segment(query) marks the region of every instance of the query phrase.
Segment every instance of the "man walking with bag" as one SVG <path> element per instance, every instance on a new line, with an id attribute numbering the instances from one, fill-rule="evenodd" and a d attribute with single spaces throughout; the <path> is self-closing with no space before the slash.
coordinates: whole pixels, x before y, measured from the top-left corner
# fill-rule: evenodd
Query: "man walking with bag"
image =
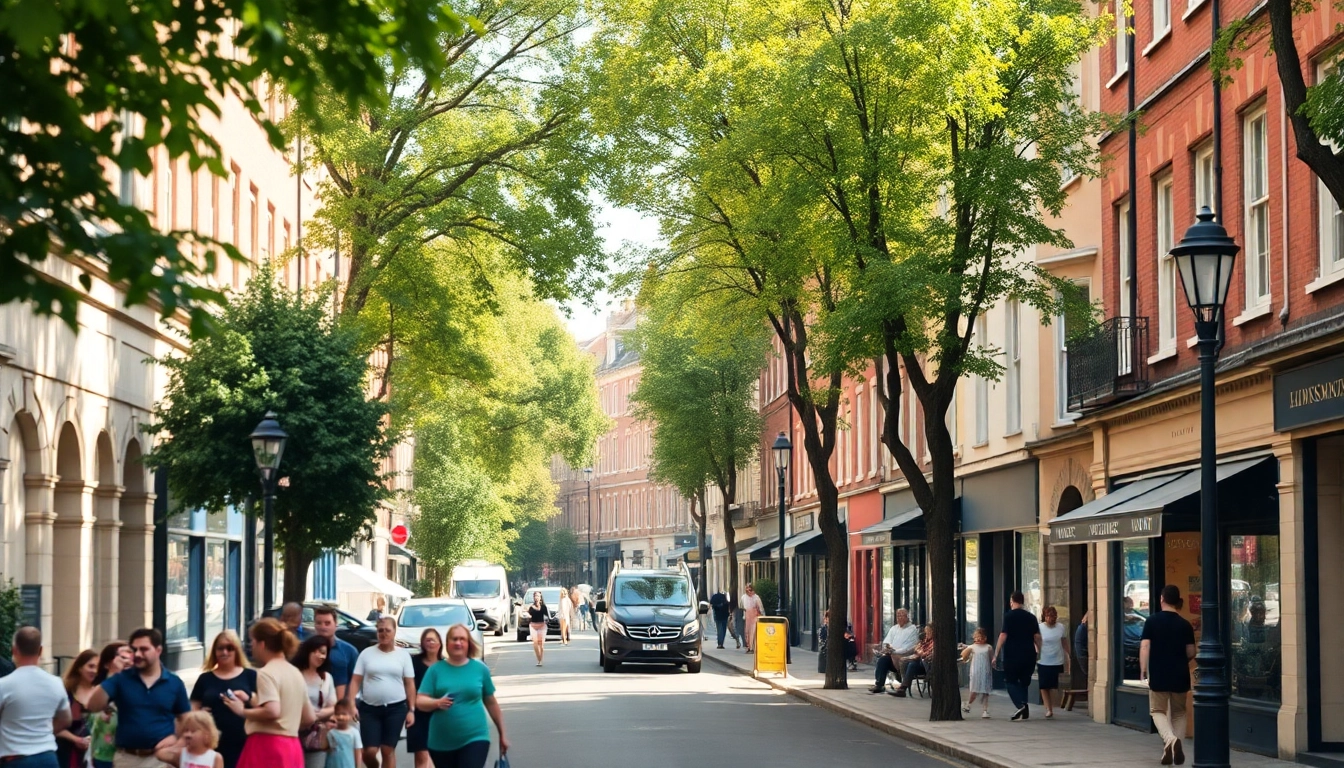
<path id="1" fill-rule="evenodd" d="M 730 605 L 727 595 L 720 590 L 715 592 L 710 598 L 709 602 L 712 609 L 717 635 L 717 649 L 723 649 L 725 638 L 727 632 L 730 613 Z"/>
<path id="2" fill-rule="evenodd" d="M 1195 657 L 1196 650 L 1193 626 L 1179 613 L 1183 603 L 1179 588 L 1173 584 L 1167 584 L 1161 592 L 1161 610 L 1146 620 L 1142 633 L 1139 658 L 1141 677 L 1149 682 L 1150 715 L 1164 743 L 1161 765 L 1184 764 L 1183 738 L 1186 730 L 1186 697 L 1191 687 L 1189 661 Z"/>

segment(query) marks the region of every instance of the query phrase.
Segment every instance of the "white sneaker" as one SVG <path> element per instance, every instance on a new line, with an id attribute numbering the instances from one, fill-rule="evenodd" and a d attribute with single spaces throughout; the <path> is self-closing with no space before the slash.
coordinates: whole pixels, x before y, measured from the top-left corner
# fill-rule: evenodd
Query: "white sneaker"
<path id="1" fill-rule="evenodd" d="M 987 710 L 983 710 L 982 713 L 981 718 L 984 719 L 990 719 L 990 715 Z"/>
<path id="2" fill-rule="evenodd" d="M 971 708 L 969 703 L 964 703 L 962 709 L 963 713 L 969 713 Z"/>

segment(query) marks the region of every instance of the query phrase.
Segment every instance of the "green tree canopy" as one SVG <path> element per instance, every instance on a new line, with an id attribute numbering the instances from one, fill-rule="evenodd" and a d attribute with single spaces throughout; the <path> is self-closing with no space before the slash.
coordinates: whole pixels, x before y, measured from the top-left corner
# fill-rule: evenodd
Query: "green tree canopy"
<path id="1" fill-rule="evenodd" d="M 59 315 L 73 330 L 80 291 L 42 277 L 38 265 L 55 253 L 86 259 L 80 281 L 89 290 L 92 272 L 100 272 L 124 289 L 128 306 L 156 299 L 164 317 L 185 308 L 196 333 L 209 326 L 209 304 L 221 298 L 196 278 L 212 273 L 219 252 L 238 259 L 235 248 L 186 231 L 159 233 L 146 214 L 122 198 L 113 168 L 149 173 L 153 152 L 162 146 L 173 159 L 185 157 L 193 172 L 203 166 L 220 177 L 227 174 L 217 141 L 200 123 L 204 114 L 220 115 L 224 93 L 240 93 L 247 109 L 269 130 L 274 146 L 284 146 L 279 131 L 266 118 L 257 86 L 270 82 L 295 100 L 302 114 L 317 116 L 319 82 L 344 114 L 379 109 L 387 98 L 390 72 L 414 68 L 428 82 L 436 82 L 452 54 L 439 43 L 443 35 L 463 35 L 463 21 L 438 0 L 362 0 L 312 4 L 214 0 L 202 3 L 143 0 L 135 2 L 4 0 L 0 4 L 0 77 L 7 94 L 0 104 L 0 206 L 0 303 L 25 300 L 39 313 Z M 190 241 L 203 242 L 211 254 L 202 261 L 192 260 Z"/>
<path id="2" fill-rule="evenodd" d="M 274 410 L 289 437 L 279 473 L 289 481 L 277 494 L 274 507 L 277 545 L 284 552 L 285 600 L 301 600 L 305 595 L 308 566 L 325 549 L 348 550 L 353 541 L 369 537 L 377 505 L 388 494 L 378 469 L 393 439 L 384 429 L 386 406 L 367 397 L 368 358 L 355 335 L 329 319 L 329 296 L 291 294 L 278 285 L 269 266 L 263 265 L 242 293 L 222 312 L 216 333 L 195 342 L 185 354 L 160 360 L 170 376 L 164 400 L 155 407 L 154 422 L 146 431 L 161 438 L 145 463 L 168 472 L 169 484 L 180 507 L 218 512 L 258 495 L 259 483 L 248 437 L 267 410 Z"/>

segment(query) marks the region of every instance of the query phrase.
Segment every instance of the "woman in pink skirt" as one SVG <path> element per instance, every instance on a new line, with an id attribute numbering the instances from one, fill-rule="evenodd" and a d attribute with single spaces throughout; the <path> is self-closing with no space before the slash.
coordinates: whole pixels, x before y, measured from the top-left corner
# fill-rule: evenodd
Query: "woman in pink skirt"
<path id="1" fill-rule="evenodd" d="M 743 642 L 748 653 L 753 651 L 755 640 L 755 629 L 758 618 L 764 614 L 764 608 L 761 598 L 756 594 L 752 584 L 746 584 L 745 592 L 740 601 L 740 606 L 745 616 L 745 635 Z"/>
<path id="2" fill-rule="evenodd" d="M 304 754 L 298 735 L 301 728 L 312 724 L 316 718 L 309 701 L 304 675 L 287 660 L 297 647 L 297 639 L 278 619 L 266 618 L 257 622 L 250 631 L 254 658 L 261 665 L 257 672 L 257 690 L 248 709 L 238 699 L 224 698 L 222 703 L 245 720 L 246 740 L 236 768 L 304 768 Z"/>

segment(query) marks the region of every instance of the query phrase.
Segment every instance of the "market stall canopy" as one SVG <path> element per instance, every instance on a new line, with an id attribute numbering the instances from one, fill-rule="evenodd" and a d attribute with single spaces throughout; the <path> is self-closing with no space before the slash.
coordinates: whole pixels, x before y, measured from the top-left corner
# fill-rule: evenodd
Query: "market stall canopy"
<path id="1" fill-rule="evenodd" d="M 1200 470 L 1195 468 L 1179 472 L 1137 480 L 1055 519 L 1050 522 L 1051 543 L 1057 545 L 1157 537 L 1162 535 L 1164 514 L 1168 506 L 1199 494 L 1201 483 Z M 1236 460 L 1224 460 L 1216 467 L 1217 482 L 1221 484 L 1226 480 L 1272 459 L 1264 456 Z"/>
<path id="2" fill-rule="evenodd" d="M 355 564 L 343 564 L 337 568 L 337 592 L 382 594 L 395 599 L 408 599 L 414 596 L 411 590 L 378 574 L 363 566 Z"/>

